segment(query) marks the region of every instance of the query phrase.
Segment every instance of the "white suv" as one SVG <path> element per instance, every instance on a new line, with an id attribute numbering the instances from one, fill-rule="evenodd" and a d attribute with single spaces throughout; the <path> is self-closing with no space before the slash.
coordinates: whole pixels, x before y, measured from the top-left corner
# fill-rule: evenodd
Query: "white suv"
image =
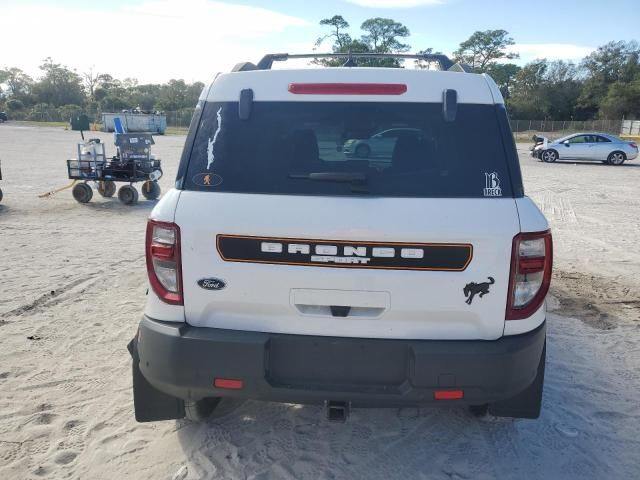
<path id="1" fill-rule="evenodd" d="M 475 413 L 528 418 L 539 417 L 545 362 L 545 298 L 551 278 L 552 242 L 547 220 L 524 193 L 517 154 L 500 90 L 489 76 L 470 73 L 441 56 L 420 56 L 441 63 L 441 71 L 348 67 L 272 71 L 271 62 L 293 57 L 283 54 L 266 56 L 258 65 L 241 63 L 230 73 L 219 75 L 203 92 L 190 126 L 175 185 L 150 213 L 145 247 L 150 288 L 142 321 L 129 349 L 133 357 L 135 414 L 139 422 L 185 417 L 197 420 L 211 414 L 222 397 L 325 404 L 330 419 L 345 420 L 351 406 L 405 406 L 442 403 L 468 405 Z M 389 153 L 359 159 L 344 154 L 344 139 L 365 139 L 391 128 L 399 132 Z"/>

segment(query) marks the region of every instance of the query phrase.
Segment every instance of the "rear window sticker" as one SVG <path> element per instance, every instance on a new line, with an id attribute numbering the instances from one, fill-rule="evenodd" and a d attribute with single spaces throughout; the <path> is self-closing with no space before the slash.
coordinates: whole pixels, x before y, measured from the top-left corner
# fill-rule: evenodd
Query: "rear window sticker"
<path id="1" fill-rule="evenodd" d="M 200 186 L 205 187 L 215 187 L 223 183 L 223 179 L 220 175 L 212 173 L 202 172 L 204 173 L 199 173 L 195 175 L 192 179 L 193 183 Z"/>
<path id="2" fill-rule="evenodd" d="M 502 197 L 502 192 L 501 183 L 497 172 L 487 173 L 485 171 L 485 180 L 484 197 Z"/>
<path id="3" fill-rule="evenodd" d="M 218 126 L 214 134 L 213 139 L 209 138 L 208 142 L 207 155 L 207 170 L 209 170 L 211 166 L 214 162 L 215 158 L 213 149 L 218 136 L 221 130 L 222 121 L 222 117 L 221 113 L 223 108 L 221 106 L 216 113 L 217 121 Z"/>

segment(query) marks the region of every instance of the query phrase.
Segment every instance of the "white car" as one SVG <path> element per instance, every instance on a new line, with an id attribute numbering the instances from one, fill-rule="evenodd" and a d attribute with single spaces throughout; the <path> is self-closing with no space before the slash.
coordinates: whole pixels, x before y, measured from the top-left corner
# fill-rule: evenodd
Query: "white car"
<path id="1" fill-rule="evenodd" d="M 402 136 L 412 136 L 421 137 L 423 134 L 422 130 L 413 128 L 393 128 L 375 134 L 368 138 L 364 139 L 350 139 L 345 142 L 343 146 L 343 152 L 347 157 L 368 158 L 383 157 L 390 158 L 398 138 Z"/>
<path id="2" fill-rule="evenodd" d="M 136 419 L 143 422 L 186 417 L 196 421 L 213 413 L 223 397 L 295 403 L 324 404 L 330 420 L 346 420 L 351 407 L 449 405 L 469 406 L 474 413 L 535 419 L 540 413 L 545 364 L 546 326 L 545 298 L 551 281 L 552 239 L 547 220 L 524 192 L 517 154 L 500 90 L 489 76 L 464 72 L 376 68 L 270 69 L 272 61 L 295 57 L 283 54 L 265 57 L 258 65 L 240 64 L 232 72 L 218 75 L 200 96 L 179 166 L 175 185 L 152 210 L 147 224 L 146 253 L 149 287 L 143 318 L 129 348 L 133 358 L 133 391 Z M 399 136 L 384 160 L 351 159 L 335 147 L 350 132 L 367 130 L 382 132 L 397 128 L 420 130 L 422 135 Z M 448 61 L 439 56 L 428 56 L 447 68 Z"/>
<path id="3" fill-rule="evenodd" d="M 566 136 L 554 141 L 550 141 L 544 137 L 536 137 L 542 141 L 532 147 L 531 155 L 547 163 L 552 163 L 558 160 L 571 160 L 600 161 L 613 165 L 621 165 L 628 160 L 635 160 L 638 156 L 638 145 L 634 142 L 626 141 L 610 134 L 589 132 L 591 133 L 578 133 Z"/>

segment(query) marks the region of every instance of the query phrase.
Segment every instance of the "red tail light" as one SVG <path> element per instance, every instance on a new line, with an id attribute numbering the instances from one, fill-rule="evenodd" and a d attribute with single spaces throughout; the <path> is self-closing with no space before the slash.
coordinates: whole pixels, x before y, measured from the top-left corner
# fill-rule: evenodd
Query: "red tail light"
<path id="1" fill-rule="evenodd" d="M 146 260 L 149 282 L 154 292 L 166 303 L 177 305 L 183 305 L 183 292 L 182 283 L 181 260 L 180 229 L 176 224 L 149 220 L 147 225 L 146 236 Z"/>
<path id="2" fill-rule="evenodd" d="M 343 95 L 399 95 L 404 94 L 407 90 L 406 84 L 380 84 L 358 83 L 293 83 L 288 86 L 288 92 L 295 94 Z"/>
<path id="3" fill-rule="evenodd" d="M 637 150 L 638 150 L 638 147 L 636 143 L 634 142 L 630 142 L 629 145 L 633 148 Z"/>
<path id="4" fill-rule="evenodd" d="M 434 393 L 434 400 L 455 400 L 464 398 L 464 392 L 461 390 L 436 390 Z"/>
<path id="5" fill-rule="evenodd" d="M 238 379 L 214 378 L 214 387 L 222 389 L 226 389 L 237 390 L 243 388 L 243 381 Z"/>
<path id="6" fill-rule="evenodd" d="M 550 231 L 531 233 L 520 233 L 513 238 L 511 267 L 506 314 L 506 320 L 518 320 L 530 317 L 543 303 L 549 288 L 552 269 L 552 237 Z"/>

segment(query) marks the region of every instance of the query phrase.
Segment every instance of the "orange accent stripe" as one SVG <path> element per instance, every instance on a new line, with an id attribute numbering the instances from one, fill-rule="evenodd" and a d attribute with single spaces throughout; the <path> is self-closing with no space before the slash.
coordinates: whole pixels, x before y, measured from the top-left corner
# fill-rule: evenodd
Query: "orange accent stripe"
<path id="1" fill-rule="evenodd" d="M 460 272 L 466 270 L 473 257 L 473 244 L 467 244 L 418 243 L 394 242 L 377 242 L 355 241 L 312 239 L 307 239 L 283 237 L 265 237 L 236 235 L 218 234 L 216 237 L 216 248 L 221 258 L 225 261 L 245 263 L 275 264 L 305 266 L 337 268 L 348 268 L 398 270 L 429 271 L 443 271 Z M 240 238 L 245 239 L 268 240 L 294 241 L 301 242 L 318 242 L 343 244 L 354 245 L 352 244 L 377 245 L 412 246 L 438 247 L 436 246 L 455 247 L 466 247 L 469 252 L 467 262 L 459 269 L 441 268 L 409 267 L 398 267 L 376 266 L 357 264 L 332 264 L 301 262 L 291 262 L 264 260 L 254 260 L 226 258 L 220 249 L 220 238 Z"/>

